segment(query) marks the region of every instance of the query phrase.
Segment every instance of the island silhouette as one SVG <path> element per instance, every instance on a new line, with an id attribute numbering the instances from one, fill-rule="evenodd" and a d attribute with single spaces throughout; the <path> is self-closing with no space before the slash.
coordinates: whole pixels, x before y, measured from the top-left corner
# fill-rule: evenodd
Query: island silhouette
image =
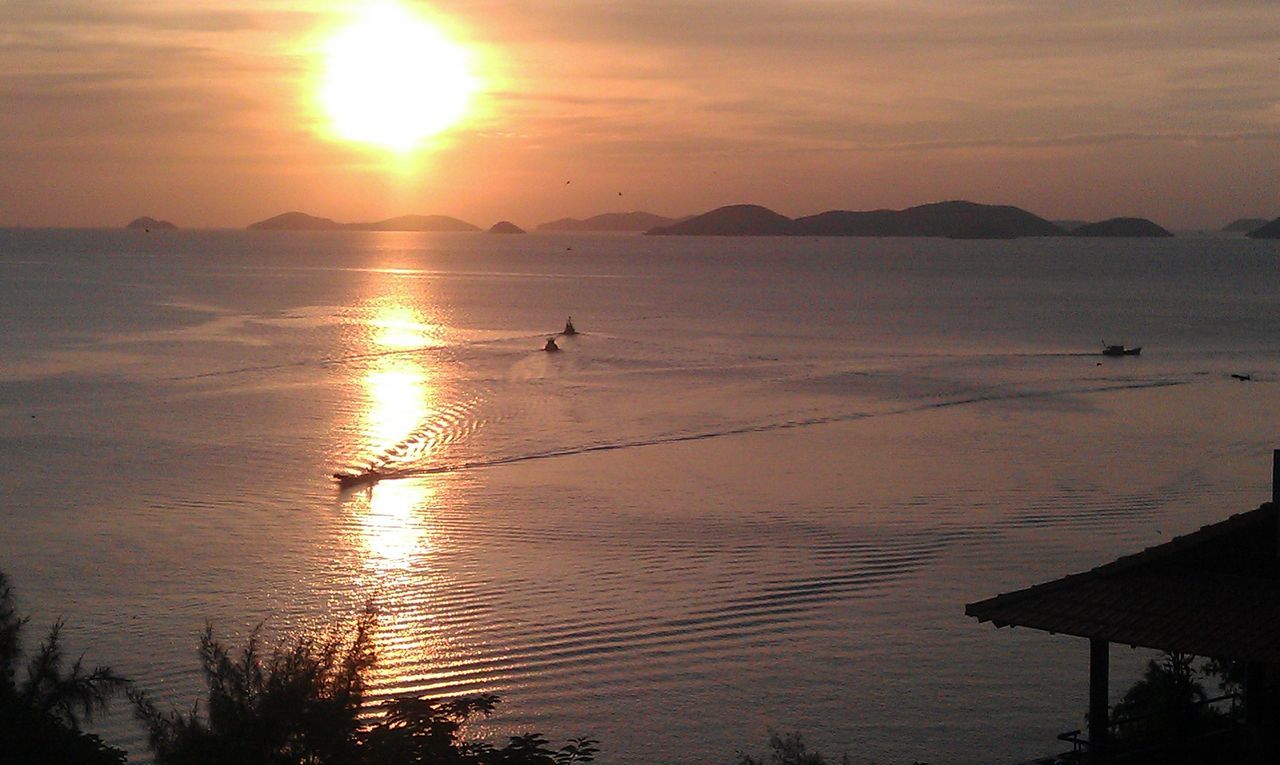
<path id="1" fill-rule="evenodd" d="M 608 213 L 593 216 L 585 219 L 565 218 L 541 224 L 536 227 L 536 231 L 564 231 L 633 232 L 644 232 L 656 227 L 672 225 L 680 220 L 641 211 Z"/>
<path id="2" fill-rule="evenodd" d="M 1053 223 L 1069 233 L 1082 226 L 1088 225 L 1089 221 L 1077 219 L 1054 219 Z"/>
<path id="3" fill-rule="evenodd" d="M 1222 232 L 1245 233 L 1251 232 L 1260 228 L 1268 223 L 1268 219 L 1256 218 L 1239 218 L 1224 226 L 1221 230 Z"/>
<path id="4" fill-rule="evenodd" d="M 793 219 L 758 204 L 733 204 L 683 218 L 670 218 L 646 212 L 605 213 L 584 219 L 564 218 L 537 225 L 537 232 L 642 232 L 648 235 L 864 237 L 935 237 L 961 239 L 1005 239 L 1054 236 L 1109 237 L 1171 237 L 1173 233 L 1146 218 L 1118 217 L 1096 222 L 1077 220 L 1052 221 L 1015 206 L 983 204 L 964 200 L 953 200 L 915 206 L 899 210 L 883 209 L 864 211 L 832 210 Z M 404 215 L 371 222 L 344 223 L 293 210 L 249 225 L 248 230 L 301 231 L 333 231 L 342 230 L 393 231 L 479 232 L 485 230 L 468 222 L 445 215 Z M 1257 219 L 1242 219 L 1230 225 L 1231 230 L 1243 230 L 1245 223 L 1258 223 L 1248 234 L 1265 238 L 1271 236 Z M 506 219 L 486 230 L 490 233 L 526 233 Z M 128 226 L 134 228 L 166 228 L 173 224 L 142 217 Z"/>
<path id="5" fill-rule="evenodd" d="M 723 207 L 678 223 L 648 230 L 649 235 L 701 235 L 724 236 L 760 235 L 779 236 L 935 237 L 1004 239 L 1031 236 L 1062 236 L 1066 231 L 1042 217 L 1013 206 L 983 204 L 957 200 L 922 205 L 901 210 L 844 211 L 836 210 L 792 219 L 759 205 L 734 205 Z"/>
<path id="6" fill-rule="evenodd" d="M 1130 238 L 1153 237 L 1172 237 L 1172 233 L 1155 223 L 1145 218 L 1123 217 L 1118 217 L 1094 223 L 1087 224 L 1074 229 L 1070 232 L 1072 236 L 1083 237 L 1126 237 Z"/>
<path id="7" fill-rule="evenodd" d="M 793 233 L 794 227 L 793 220 L 762 206 L 751 204 L 739 204 L 721 207 L 674 224 L 657 227 L 644 232 L 649 235 L 704 235 L 727 236 L 771 235 L 787 235 Z"/>
<path id="8" fill-rule="evenodd" d="M 178 227 L 172 222 L 165 220 L 159 220 L 148 216 L 144 216 L 135 219 L 125 226 L 125 229 L 150 231 L 153 230 L 177 230 Z"/>
<path id="9" fill-rule="evenodd" d="M 329 219 L 295 211 L 285 213 L 248 225 L 248 230 L 302 231 L 336 230 L 399 231 L 480 231 L 479 227 L 453 217 L 441 215 L 405 215 L 372 222 L 342 223 Z"/>
<path id="10" fill-rule="evenodd" d="M 512 223 L 504 220 L 494 224 L 487 232 L 491 234 L 523 234 L 527 231 Z"/>
<path id="11" fill-rule="evenodd" d="M 1269 239 L 1280 239 L 1280 218 L 1276 218 L 1275 220 L 1247 233 L 1248 238 Z"/>
<path id="12" fill-rule="evenodd" d="M 374 222 L 347 224 L 346 228 L 357 230 L 401 231 L 478 231 L 479 227 L 453 217 L 441 215 L 405 215 Z"/>

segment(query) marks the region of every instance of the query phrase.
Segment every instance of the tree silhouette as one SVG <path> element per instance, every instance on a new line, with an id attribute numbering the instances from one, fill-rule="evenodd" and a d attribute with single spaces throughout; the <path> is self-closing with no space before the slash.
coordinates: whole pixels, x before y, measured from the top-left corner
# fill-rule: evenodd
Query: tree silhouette
<path id="1" fill-rule="evenodd" d="M 1208 696 L 1201 680 L 1210 676 L 1195 666 L 1196 656 L 1168 651 L 1157 660 L 1149 661 L 1141 678 L 1130 687 L 1111 713 L 1112 724 L 1117 726 L 1117 742 L 1128 759 L 1135 763 L 1158 763 L 1165 765 L 1192 763 L 1199 765 L 1236 761 L 1235 750 L 1213 737 L 1227 730 L 1228 718 L 1207 704 Z"/>
<path id="2" fill-rule="evenodd" d="M 281 643 L 264 653 L 259 629 L 253 632 L 244 648 L 236 653 L 215 639 L 212 626 L 208 624 L 200 640 L 201 669 L 209 692 L 204 715 L 197 704 L 189 713 L 160 711 L 144 691 L 130 691 L 137 716 L 148 729 L 149 743 L 158 763 L 182 763 L 186 765 L 233 763 L 341 763 L 356 762 L 358 715 L 364 696 L 364 673 L 374 663 L 370 637 L 373 613 L 367 612 L 358 620 L 351 639 L 333 633 L 325 637 L 305 636 L 288 645 Z"/>
<path id="3" fill-rule="evenodd" d="M 107 705 L 112 696 L 124 689 L 128 681 L 107 667 L 99 666 L 87 671 L 81 656 L 65 671 L 61 639 L 62 621 L 55 623 L 35 654 L 28 659 L 24 668 L 21 634 L 29 619 L 18 617 L 14 597 L 6 576 L 0 571 L 0 761 L 46 765 L 80 763 L 87 765 L 115 765 L 126 762 L 124 752 L 79 729 L 81 719 L 88 720 Z"/>
<path id="4" fill-rule="evenodd" d="M 159 710 L 145 692 L 130 692 L 138 717 L 148 729 L 150 746 L 159 765 L 372 765 L 572 765 L 591 761 L 598 750 L 590 738 L 573 739 L 555 751 L 538 732 L 515 737 L 502 747 L 461 737 L 462 726 L 475 715 L 489 716 L 500 699 L 490 693 L 444 701 L 413 697 L 398 698 L 365 708 L 365 676 L 376 660 L 370 639 L 376 616 L 367 608 L 348 637 L 334 632 L 322 637 L 306 636 L 278 644 L 264 653 L 259 630 L 255 630 L 242 650 L 234 652 L 216 639 L 211 626 L 206 628 L 199 645 L 208 698 L 203 713 L 198 704 L 189 712 Z"/>
<path id="5" fill-rule="evenodd" d="M 1121 701 L 1111 710 L 1114 722 L 1137 721 L 1130 725 L 1129 736 L 1184 736 L 1204 717 L 1213 715 L 1213 711 L 1204 706 L 1207 696 L 1194 665 L 1195 656 L 1177 653 L 1166 653 L 1158 660 L 1149 661 L 1143 675 L 1125 694 Z"/>
<path id="6" fill-rule="evenodd" d="M 775 731 L 770 731 L 768 744 L 771 751 L 767 760 L 761 760 L 740 752 L 735 765 L 796 765 L 826 765 L 826 760 L 820 752 L 809 751 L 800 733 L 793 732 L 782 735 Z M 848 765 L 849 759 L 847 754 L 842 756 L 840 761 L 842 765 Z"/>

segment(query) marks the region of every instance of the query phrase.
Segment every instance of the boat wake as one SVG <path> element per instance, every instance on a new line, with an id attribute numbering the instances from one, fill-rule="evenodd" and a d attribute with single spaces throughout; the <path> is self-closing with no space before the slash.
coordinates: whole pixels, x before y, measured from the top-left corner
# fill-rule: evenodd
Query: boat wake
<path id="1" fill-rule="evenodd" d="M 877 412 L 861 411 L 811 417 L 678 434 L 668 434 L 622 441 L 582 445 L 502 457 L 457 462 L 426 467 L 406 466 L 400 469 L 382 471 L 378 469 L 387 463 L 371 465 L 371 470 L 381 473 L 374 480 L 443 474 L 588 454 L 700 441 L 736 436 L 790 430 L 890 416 L 895 416 L 978 404 L 1031 399 L 1049 399 L 1067 396 L 1179 386 L 1192 383 L 1187 379 L 1159 379 L 1045 389 L 1004 390 L 938 401 L 923 402 Z"/>

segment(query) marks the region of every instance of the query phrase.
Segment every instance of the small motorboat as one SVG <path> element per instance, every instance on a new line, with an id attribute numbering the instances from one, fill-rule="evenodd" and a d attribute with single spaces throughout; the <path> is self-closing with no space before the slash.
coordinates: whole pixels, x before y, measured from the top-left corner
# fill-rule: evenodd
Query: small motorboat
<path id="1" fill-rule="evenodd" d="M 1141 354 L 1142 346 L 1133 347 L 1129 347 L 1122 345 L 1105 345 L 1101 355 L 1108 356 L 1135 356 Z"/>
<path id="2" fill-rule="evenodd" d="M 547 352 L 557 352 L 561 350 L 556 343 L 554 338 L 548 338 L 544 346 L 543 350 Z"/>
<path id="3" fill-rule="evenodd" d="M 1241 381 L 1251 381 L 1252 377 L 1251 374 L 1233 373 L 1230 376 L 1235 379 Z"/>
<path id="4" fill-rule="evenodd" d="M 576 335 L 577 332 L 572 322 L 571 315 L 567 320 L 564 328 L 561 334 L 568 336 Z"/>
<path id="5" fill-rule="evenodd" d="M 338 483 L 340 488 L 345 489 L 366 485 L 371 485 L 384 478 L 391 477 L 392 473 L 375 469 L 370 469 L 362 472 L 352 472 L 334 473 L 333 477 Z"/>

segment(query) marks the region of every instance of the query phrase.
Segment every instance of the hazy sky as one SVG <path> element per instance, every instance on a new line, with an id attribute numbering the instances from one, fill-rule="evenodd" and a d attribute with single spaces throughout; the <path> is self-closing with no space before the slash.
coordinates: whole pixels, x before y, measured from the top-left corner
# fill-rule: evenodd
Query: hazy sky
<path id="1" fill-rule="evenodd" d="M 119 225 L 142 213 L 170 219 L 182 226 L 239 226 L 292 209 L 351 222 L 408 213 L 448 213 L 485 227 L 503 217 L 528 227 L 554 218 L 638 209 L 677 216 L 736 202 L 758 202 L 791 216 L 833 209 L 896 208 L 948 198 L 1014 204 L 1053 219 L 1141 215 L 1170 227 L 1219 227 L 1236 216 L 1280 217 L 1280 2 L 880 0 L 570 0 L 405 2 L 466 48 L 481 85 L 464 120 L 411 156 L 335 139 L 316 103 L 325 42 L 368 3 L 211 0 L 0 0 L 0 225 Z M 418 72 L 403 97 L 431 99 L 433 71 Z"/>

